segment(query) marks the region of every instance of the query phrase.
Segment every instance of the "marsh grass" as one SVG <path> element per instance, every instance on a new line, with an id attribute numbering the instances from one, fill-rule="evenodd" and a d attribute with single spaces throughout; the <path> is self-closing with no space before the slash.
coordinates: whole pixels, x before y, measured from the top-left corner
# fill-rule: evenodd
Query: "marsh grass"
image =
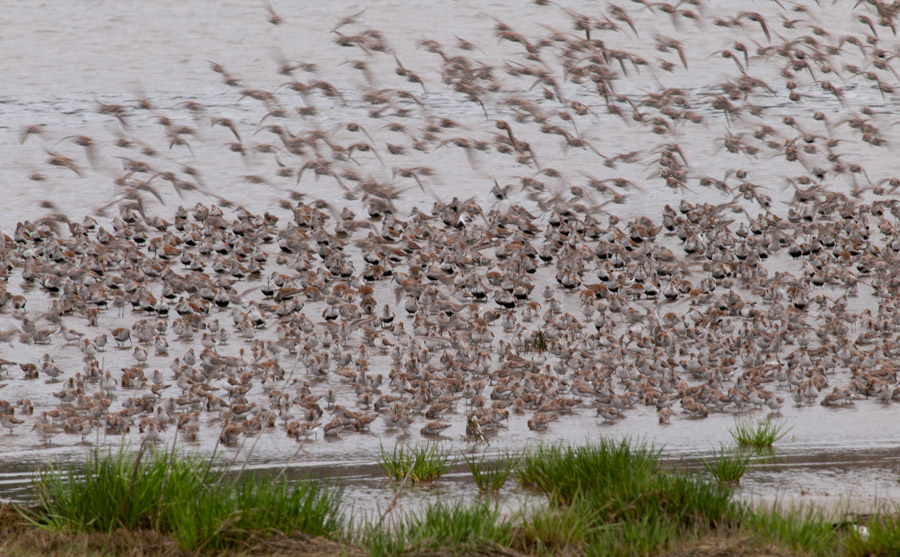
<path id="1" fill-rule="evenodd" d="M 718 482 L 727 484 L 738 485 L 740 480 L 749 468 L 750 464 L 750 456 L 744 451 L 732 449 L 728 449 L 722 446 L 718 452 L 714 452 L 714 458 L 710 460 L 702 459 L 704 466 Z"/>
<path id="2" fill-rule="evenodd" d="M 38 470 L 34 482 L 41 522 L 53 530 L 111 531 L 119 527 L 128 530 L 157 525 L 153 520 L 159 513 L 167 476 L 179 477 L 201 475 L 203 471 L 203 464 L 194 458 L 171 460 L 168 453 L 145 454 L 143 450 L 136 453 L 129 452 L 123 447 L 116 453 L 92 452 L 84 463 L 66 465 L 54 463 Z"/>
<path id="3" fill-rule="evenodd" d="M 508 454 L 502 455 L 495 460 L 487 460 L 485 454 L 477 458 L 473 456 L 463 455 L 464 460 L 478 488 L 480 493 L 496 493 L 503 487 L 515 464 L 515 457 Z"/>
<path id="4" fill-rule="evenodd" d="M 591 535 L 596 535 L 596 522 L 595 511 L 584 505 L 543 505 L 533 509 L 524 511 L 518 535 L 518 544 L 536 554 L 580 554 Z"/>
<path id="5" fill-rule="evenodd" d="M 563 548 L 554 546 L 554 539 L 565 547 L 581 544 L 579 551 L 591 554 L 648 554 L 672 548 L 685 538 L 699 536 L 713 528 L 735 522 L 740 514 L 727 488 L 684 473 L 671 473 L 660 470 L 659 451 L 626 440 L 619 442 L 605 441 L 585 446 L 542 445 L 524 452 L 515 469 L 519 483 L 537 489 L 548 496 L 551 510 L 536 514 L 524 524 L 522 538 L 528 549 L 555 552 Z"/>
<path id="6" fill-rule="evenodd" d="M 601 556 L 638 555 L 653 555 L 672 548 L 679 547 L 695 537 L 690 530 L 681 531 L 678 524 L 659 519 L 650 515 L 649 515 L 597 530 L 595 535 L 591 537 L 585 553 Z"/>
<path id="7" fill-rule="evenodd" d="M 110 532 L 119 528 L 129 531 L 152 529 L 173 537 L 184 550 L 222 549 L 239 545 L 249 533 L 271 531 L 291 535 L 300 533 L 312 536 L 320 536 L 335 532 L 341 527 L 341 491 L 309 480 L 291 484 L 268 477 L 243 474 L 230 476 L 212 467 L 210 462 L 194 456 L 183 456 L 173 452 L 147 450 L 143 448 L 135 453 L 122 448 L 116 453 L 95 451 L 82 463 L 65 465 L 53 464 L 38 471 L 35 482 L 38 506 L 29 516 L 33 524 L 56 531 Z"/>
<path id="8" fill-rule="evenodd" d="M 792 428 L 786 427 L 786 421 L 773 421 L 769 419 L 755 420 L 750 418 L 736 420 L 734 428 L 728 430 L 730 434 L 739 447 L 746 448 L 753 448 L 759 450 L 771 448 L 773 444 L 786 436 Z"/>
<path id="9" fill-rule="evenodd" d="M 41 468 L 35 476 L 36 507 L 17 511 L 39 530 L 0 522 L 0 537 L 21 536 L 11 543 L 56 555 L 85 553 L 51 550 L 33 540 L 51 540 L 61 549 L 67 536 L 132 538 L 191 553 L 249 552 L 265 539 L 290 540 L 330 539 L 333 548 L 349 542 L 351 552 L 379 555 L 507 553 L 513 550 L 536 554 L 652 555 L 687 547 L 715 546 L 738 547 L 749 539 L 760 554 L 770 549 L 803 555 L 896 555 L 900 550 L 900 518 L 889 514 L 873 516 L 864 530 L 809 509 L 754 508 L 734 500 L 728 487 L 699 474 L 661 469 L 658 450 L 631 441 L 604 441 L 577 447 L 545 443 L 491 462 L 473 456 L 465 459 L 484 492 L 498 489 L 512 472 L 520 484 L 546 495 L 546 501 L 528 504 L 511 515 L 502 514 L 495 499 L 483 497 L 467 502 L 437 501 L 408 514 L 386 512 L 375 520 L 356 522 L 341 513 L 341 491 L 309 480 L 294 483 L 264 475 L 225 471 L 211 459 L 143 448 L 137 451 L 93 452 L 85 462 L 63 465 L 58 463 Z M 450 467 L 450 452 L 431 444 L 415 447 L 397 446 L 391 454 L 381 448 L 392 479 L 437 478 Z M 723 447 L 708 469 L 734 456 Z"/>
<path id="10" fill-rule="evenodd" d="M 434 481 L 449 470 L 454 464 L 449 449 L 441 449 L 438 442 L 411 445 L 398 443 L 389 454 L 381 444 L 381 465 L 391 479 L 395 481 L 402 481 L 407 478 L 414 483 L 421 483 Z"/>
<path id="11" fill-rule="evenodd" d="M 462 555 L 471 555 L 493 546 L 511 546 L 514 530 L 512 523 L 501 519 L 499 507 L 494 503 L 484 498 L 468 503 L 459 502 L 446 503 L 439 500 L 418 511 L 407 515 L 393 524 L 386 525 L 376 524 L 365 527 L 357 541 L 373 557 L 418 554 L 439 551 L 443 554 Z"/>
<path id="12" fill-rule="evenodd" d="M 634 446 L 627 440 L 616 442 L 603 440 L 596 444 L 574 447 L 557 444 L 542 444 L 526 450 L 518 460 L 515 469 L 516 476 L 521 485 L 535 488 L 562 503 L 567 504 L 572 502 L 578 493 L 603 492 L 619 484 L 626 486 L 660 474 L 658 452 L 643 445 Z"/>
<path id="13" fill-rule="evenodd" d="M 742 527 L 782 548 L 803 554 L 827 556 L 839 554 L 847 536 L 834 527 L 834 521 L 818 510 L 793 508 L 787 511 L 781 511 L 774 506 L 747 510 L 742 521 Z"/>

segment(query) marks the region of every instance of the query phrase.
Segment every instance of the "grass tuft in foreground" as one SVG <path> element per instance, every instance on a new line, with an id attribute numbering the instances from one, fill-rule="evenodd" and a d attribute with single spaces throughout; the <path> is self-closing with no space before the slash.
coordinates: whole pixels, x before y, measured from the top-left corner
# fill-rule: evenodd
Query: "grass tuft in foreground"
<path id="1" fill-rule="evenodd" d="M 717 454 L 714 451 L 714 457 L 711 461 L 704 459 L 702 460 L 705 467 L 718 482 L 733 485 L 738 485 L 740 480 L 749 468 L 750 456 L 744 451 L 721 447 Z"/>
<path id="2" fill-rule="evenodd" d="M 730 434 L 739 447 L 745 448 L 764 449 L 771 448 L 773 444 L 783 438 L 790 432 L 791 428 L 786 427 L 785 421 L 773 421 L 768 419 L 758 420 L 754 420 L 750 418 L 736 420 L 734 428 L 728 430 Z"/>
<path id="3" fill-rule="evenodd" d="M 834 521 L 817 510 L 811 509 L 804 510 L 794 508 L 787 511 L 781 511 L 774 507 L 762 508 L 747 511 L 742 522 L 742 527 L 763 539 L 767 540 L 784 549 L 809 555 L 834 555 L 840 553 L 839 548 L 842 538 L 840 532 L 834 527 Z"/>
<path id="4" fill-rule="evenodd" d="M 448 471 L 454 464 L 451 459 L 451 451 L 440 448 L 437 442 L 411 446 L 399 443 L 395 446 L 392 452 L 388 453 L 382 444 L 381 449 L 382 458 L 380 463 L 391 479 L 397 481 L 401 481 L 408 477 L 411 482 L 420 483 L 433 481 Z"/>
<path id="5" fill-rule="evenodd" d="M 256 475 L 228 474 L 198 457 L 142 449 L 136 452 L 93 453 L 86 462 L 64 466 L 56 464 L 39 471 L 35 479 L 37 507 L 16 511 L 36 528 L 30 529 L 0 512 L 0 546 L 19 554 L 86 555 L 111 550 L 112 544 L 93 549 L 98 537 L 117 540 L 114 547 L 132 549 L 137 554 L 171 554 L 173 549 L 201 553 L 255 554 L 291 541 L 294 554 L 316 547 L 327 548 L 327 554 L 409 555 L 414 554 L 507 554 L 517 551 L 531 554 L 658 555 L 673 551 L 679 554 L 733 554 L 850 555 L 897 555 L 900 551 L 900 520 L 889 511 L 860 525 L 837 520 L 814 510 L 754 508 L 734 500 L 728 487 L 701 474 L 662 470 L 657 450 L 627 441 L 604 440 L 583 446 L 539 445 L 489 464 L 482 458 L 467 460 L 474 475 L 482 474 L 483 491 L 494 489 L 512 472 L 521 484 L 544 493 L 547 500 L 528 504 L 511 515 L 503 514 L 494 498 L 450 503 L 440 500 L 407 514 L 386 512 L 375 521 L 356 522 L 340 513 L 341 492 L 307 480 L 294 484 Z M 433 444 L 413 448 L 398 446 L 384 461 L 394 479 L 437 477 L 449 466 L 450 455 Z M 722 448 L 718 461 L 730 458 Z"/>
<path id="6" fill-rule="evenodd" d="M 590 538 L 597 530 L 597 520 L 596 513 L 586 505 L 545 505 L 524 510 L 517 541 L 522 548 L 539 555 L 550 554 L 578 554 Z"/>
<path id="7" fill-rule="evenodd" d="M 407 515 L 394 524 L 382 525 L 371 525 L 364 527 L 357 542 L 373 557 L 396 555 L 413 555 L 433 552 L 454 555 L 470 555 L 482 552 L 491 547 L 509 547 L 513 540 L 514 528 L 510 521 L 501 520 L 499 507 L 485 498 L 468 503 L 445 503 L 439 500 L 419 511 Z"/>
<path id="8" fill-rule="evenodd" d="M 110 532 L 120 528 L 125 530 L 152 529 L 175 538 L 184 550 L 221 549 L 237 546 L 251 533 L 276 531 L 288 536 L 298 534 L 322 536 L 337 532 L 342 524 L 340 512 L 341 491 L 307 481 L 291 484 L 266 477 L 252 476 L 227 477 L 223 472 L 211 469 L 211 462 L 170 452 L 142 449 L 137 454 L 120 449 L 117 453 L 93 452 L 85 462 L 63 466 L 56 464 L 40 470 L 35 479 L 38 507 L 29 515 L 32 522 L 45 528 L 60 531 Z"/>
<path id="9" fill-rule="evenodd" d="M 670 473 L 661 471 L 657 451 L 628 441 L 614 442 L 605 440 L 595 444 L 578 447 L 558 445 L 541 445 L 524 453 L 516 468 L 516 476 L 522 484 L 531 486 L 547 494 L 551 506 L 525 517 L 523 529 L 523 549 L 556 552 L 562 550 L 598 554 L 649 554 L 673 548 L 684 540 L 736 521 L 740 514 L 739 507 L 732 502 L 729 489 L 684 473 Z"/>
<path id="10" fill-rule="evenodd" d="M 479 458 L 472 457 L 465 455 L 463 457 L 472 476 L 481 493 L 496 493 L 502 488 L 513 469 L 515 459 L 507 455 L 501 457 L 492 461 L 488 461 L 483 453 Z"/>

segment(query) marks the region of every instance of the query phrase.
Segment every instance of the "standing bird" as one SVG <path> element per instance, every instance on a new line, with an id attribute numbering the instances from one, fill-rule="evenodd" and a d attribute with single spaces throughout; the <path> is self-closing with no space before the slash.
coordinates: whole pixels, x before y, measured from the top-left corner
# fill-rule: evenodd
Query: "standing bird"
<path id="1" fill-rule="evenodd" d="M 420 433 L 427 436 L 437 436 L 443 431 L 452 425 L 448 423 L 438 422 L 428 422 L 425 426 L 421 428 Z"/>

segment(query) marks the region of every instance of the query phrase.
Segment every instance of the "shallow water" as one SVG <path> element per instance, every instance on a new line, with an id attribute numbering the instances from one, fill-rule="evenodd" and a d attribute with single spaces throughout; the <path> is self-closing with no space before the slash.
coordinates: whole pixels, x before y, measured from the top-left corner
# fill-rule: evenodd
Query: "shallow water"
<path id="1" fill-rule="evenodd" d="M 279 120 L 295 133 L 321 128 L 344 146 L 366 138 L 345 129 L 346 122 L 359 122 L 379 145 L 384 163 L 370 153 L 356 152 L 346 167 L 406 190 L 394 203 L 402 219 L 415 207 L 427 213 L 436 199 L 472 198 L 485 209 L 521 202 L 536 212 L 538 226 L 545 226 L 549 215 L 538 206 L 554 195 L 571 203 L 569 185 L 585 186 L 586 177 L 630 179 L 640 189 L 622 190 L 623 203 L 602 205 L 623 221 L 644 215 L 657 222 L 666 204 L 731 202 L 734 196 L 699 184 L 699 177 L 712 176 L 736 188 L 735 169 L 746 169 L 749 181 L 774 200 L 770 210 L 783 218 L 794 191 L 785 180 L 828 165 L 823 138 L 816 139 L 819 151 L 793 162 L 752 140 L 752 131 L 769 124 L 778 143 L 798 137 L 798 129 L 840 140 L 833 150 L 868 173 L 830 173 L 825 189 L 846 194 L 867 180 L 877 184 L 894 174 L 889 148 L 870 147 L 843 119 L 857 117 L 866 105 L 889 147 L 897 142 L 900 130 L 892 125 L 897 99 L 846 68 L 855 65 L 871 72 L 871 56 L 846 43 L 828 62 L 843 75 L 827 77 L 844 91 L 843 103 L 820 87 L 825 75 L 816 69 L 816 82 L 801 70 L 794 77 L 802 102 L 792 102 L 776 57 L 750 56 L 747 73 L 771 85 L 772 93 L 760 88 L 745 100 L 766 110 L 760 115 L 727 116 L 709 104 L 723 82 L 741 75 L 733 61 L 714 53 L 739 39 L 751 49 L 768 44 L 759 26 L 745 19 L 741 28 L 715 26 L 714 19 L 738 15 L 726 2 L 702 6 L 700 26 L 631 4 L 624 6 L 639 33 L 594 31 L 609 44 L 656 64 L 660 58 L 675 63 L 675 71 L 628 65 L 615 82 L 616 93 L 639 99 L 665 88 L 678 88 L 702 123 L 677 122 L 665 136 L 608 112 L 602 99 L 584 85 L 564 84 L 565 97 L 591 109 L 572 127 L 557 112 L 572 109 L 542 97 L 532 78 L 508 75 L 504 70 L 527 62 L 520 46 L 494 37 L 495 16 L 527 38 L 548 37 L 552 28 L 571 33 L 571 19 L 558 7 L 504 2 L 377 2 L 340 32 L 380 29 L 404 66 L 423 76 L 425 89 L 396 75 L 394 58 L 337 46 L 330 30 L 341 17 L 361 11 L 361 4 L 337 1 L 324 6 L 274 5 L 286 24 L 271 26 L 261 5 L 253 3 L 159 2 L 136 6 L 98 0 L 87 5 L 53 1 L 17 4 L 6 8 L 0 65 L 0 186 L 6 205 L 0 213 L 0 229 L 11 236 L 17 222 L 60 210 L 74 220 L 118 199 L 123 190 L 113 180 L 123 174 L 121 156 L 146 161 L 159 170 L 179 172 L 188 164 L 201 171 L 205 189 L 254 213 L 270 211 L 288 221 L 291 214 L 277 205 L 294 190 L 364 214 L 363 199 L 343 199 L 343 191 L 330 176 L 279 177 L 274 156 L 259 152 L 240 156 L 225 145 L 235 139 L 225 127 L 209 125 L 211 116 L 233 119 L 247 148 L 277 140 L 259 126 L 268 109 L 223 84 L 208 61 L 219 63 L 248 87 L 275 91 L 286 109 L 315 105 L 318 114 Z M 861 399 L 851 408 L 793 407 L 785 387 L 768 386 L 787 400 L 779 413 L 792 433 L 777 444 L 778 463 L 753 469 L 741 489 L 750 497 L 847 495 L 896 499 L 895 461 L 900 434 L 892 406 Z M 541 440 L 580 442 L 605 436 L 628 437 L 652 443 L 673 459 L 696 458 L 731 442 L 732 411 L 695 420 L 677 412 L 670 425 L 658 425 L 655 408 L 636 405 L 624 419 L 607 424 L 587 403 L 540 434 L 527 429 L 528 415 L 512 415 L 507 427 L 491 438 L 491 450 L 503 451 Z M 358 478 L 361 498 L 380 491 L 376 461 L 380 445 L 419 440 L 420 418 L 405 437 L 376 420 L 370 431 L 296 443 L 278 429 L 243 439 L 238 448 L 222 449 L 227 458 L 254 466 L 324 470 Z M 392 120 L 420 130 L 438 116 L 460 123 L 441 136 L 493 141 L 499 132 L 494 120 L 504 119 L 532 146 L 541 167 L 559 170 L 558 178 L 493 151 L 467 153 L 450 143 L 426 152 L 412 150 L 409 137 L 384 128 Z M 823 44 L 869 32 L 855 17 L 868 8 L 843 1 L 824 8 L 809 2 L 808 13 L 784 12 L 771 1 L 747 4 L 766 18 L 773 43 L 811 35 L 815 24 L 830 34 L 816 39 Z M 87 449 L 77 436 L 58 435 L 49 446 L 29 432 L 34 417 L 26 417 L 26 424 L 3 438 L 1 493 L 17 498 L 32 467 L 53 458 L 79 458 Z M 492 67 L 503 91 L 485 96 L 488 115 L 440 83 L 440 58 L 416 46 L 425 37 Z M 408 99 L 396 104 L 411 115 L 372 118 L 364 98 L 365 78 L 347 61 L 368 61 L 375 87 L 395 87 L 415 94 L 427 110 Z M 4 344 L 0 357 L 33 363 L 49 352 L 68 376 L 82 368 L 82 353 L 56 336 L 50 345 Z M 305 98 L 279 85 L 292 79 L 277 73 L 279 58 L 317 63 L 319 73 L 294 75 L 301 80 L 326 79 L 341 91 L 345 104 L 315 93 Z M 570 133 L 577 131 L 600 152 L 565 146 L 559 136 L 541 133 L 535 122 L 517 122 L 510 98 L 531 101 Z M 13 367 L 1 393 L 5 400 L 32 399 L 37 414 L 58 404 L 52 395 L 61 385 L 25 380 Z M 147 212 L 171 219 L 175 206 L 214 202 L 209 195 L 187 192 L 184 198 L 159 178 L 152 184 L 163 205 L 148 190 L 141 193 Z M 689 164 L 688 189 L 670 189 L 658 175 L 661 145 L 677 142 Z M 9 293 L 26 295 L 33 316 L 47 310 L 51 300 L 37 287 L 23 290 L 18 269 L 9 277 Z M 219 415 L 203 414 L 201 439 L 187 449 L 211 453 L 222 425 Z M 461 450 L 481 450 L 465 442 L 465 410 L 461 401 L 444 438 Z M 171 144 L 157 118 L 163 114 L 177 124 L 195 127 L 198 135 L 185 137 L 191 148 Z M 189 342 L 171 340 L 168 356 L 151 356 L 148 366 L 168 373 L 170 360 L 199 345 L 197 337 Z M 340 403 L 353 404 L 353 391 L 333 375 L 310 383 L 314 395 L 337 389 Z M 105 369 L 117 370 L 134 364 L 130 346 L 98 354 Z M 658 51 L 650 38 L 659 33 L 683 43 L 689 69 L 683 69 L 676 53 Z M 801 274 L 803 263 L 780 254 L 763 262 L 769 273 Z M 880 301 L 865 284 L 847 303 L 851 313 L 877 308 Z M 726 133 L 763 147 L 757 157 L 722 149 Z M 98 330 L 127 326 L 144 316 L 105 310 Z M 98 103 L 126 105 L 128 127 L 97 111 Z M 435 169 L 421 185 L 390 170 L 419 166 Z M 369 372 L 386 376 L 392 365 L 387 354 L 369 353 Z M 305 366 L 286 354 L 280 362 L 291 378 L 309 380 Z M 581 317 L 578 293 L 556 289 L 565 310 Z M 48 151 L 72 157 L 81 173 L 47 164 Z M 637 308 L 687 313 L 691 305 L 638 302 Z M 97 144 L 93 163 L 71 135 L 89 135 Z M 394 303 L 394 283 L 376 284 L 378 303 Z M 118 138 L 155 149 L 154 157 L 113 145 Z M 599 19 L 607 4 L 586 2 L 572 8 Z M 515 185 L 508 200 L 497 201 L 490 191 L 494 183 Z M 634 162 L 605 167 L 608 157 L 639 150 Z M 897 38 L 882 28 L 877 47 L 890 51 L 898 46 Z M 536 288 L 555 283 L 553 266 L 536 273 Z M 522 191 L 522 177 L 544 181 L 546 192 Z M 43 135 L 18 142 L 25 125 L 44 125 Z M 98 433 L 88 437 L 94 445 L 117 445 L 121 438 Z M 828 378 L 833 385 L 845 385 L 851 376 L 845 365 Z M 9 310 L 0 315 L 0 331 L 21 326 Z M 452 49 L 457 36 L 473 42 L 482 52 Z M 542 62 L 562 82 L 560 59 L 549 56 Z M 763 210 L 751 200 L 737 199 L 750 218 Z M 407 146 L 407 155 L 389 155 L 383 147 L 388 143 Z M 325 304 L 308 301 L 305 310 L 316 321 Z M 610 195 L 588 189 L 589 204 L 602 204 Z M 199 118 L 188 110 L 186 101 L 202 104 L 208 113 Z M 219 353 L 238 357 L 242 344 L 234 340 Z M 807 20 L 790 30 L 780 25 L 781 16 Z M 132 393 L 120 390 L 110 410 L 117 410 Z M 86 331 L 82 318 L 64 318 L 64 325 Z M 158 107 L 152 112 L 133 108 L 141 97 Z M 826 286 L 816 292 L 837 299 L 843 289 Z M 681 243 L 661 236 L 657 242 L 676 251 Z M 820 324 L 824 313 L 810 306 L 812 324 Z M 900 85 L 889 71 L 878 72 L 884 82 Z M 861 202 L 887 198 L 863 190 Z M 298 169 L 305 159 L 278 158 Z M 256 389 L 248 398 L 263 403 L 266 395 Z M 163 441 L 175 440 L 175 426 L 162 434 Z M 361 251 L 352 252 L 357 271 L 362 267 Z M 141 442 L 136 426 L 126 440 Z M 241 290 L 257 288 L 262 281 L 248 281 Z M 273 340 L 272 326 L 257 337 Z M 828 124 L 814 118 L 816 110 L 825 114 Z M 269 184 L 249 183 L 252 174 Z M 174 385 L 163 396 L 180 394 Z M 659 112 L 640 106 L 651 118 Z"/>

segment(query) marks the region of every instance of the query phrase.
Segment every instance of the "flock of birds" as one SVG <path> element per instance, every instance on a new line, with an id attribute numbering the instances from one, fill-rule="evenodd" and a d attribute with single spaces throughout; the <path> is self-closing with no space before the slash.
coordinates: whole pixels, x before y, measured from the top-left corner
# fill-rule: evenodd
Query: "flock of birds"
<path id="1" fill-rule="evenodd" d="M 47 126 L 26 126 L 19 142 L 43 150 L 48 168 L 30 174 L 37 183 L 102 174 L 101 150 L 114 150 L 123 167 L 114 179 L 117 194 L 93 216 L 75 217 L 46 200 L 46 217 L 20 223 L 0 240 L 3 387 L 52 384 L 45 396 L 0 400 L 0 424 L 12 433 L 33 431 L 47 444 L 132 432 L 157 441 L 172 429 L 187 443 L 210 431 L 229 447 L 266 431 L 302 442 L 372 430 L 443 436 L 454 425 L 472 442 L 484 442 L 519 419 L 534 431 L 554 430 L 554 421 L 595 416 L 598 423 L 621 421 L 637 406 L 654 407 L 660 424 L 718 413 L 780 412 L 784 405 L 847 407 L 865 399 L 882 405 L 898 401 L 900 205 L 893 195 L 900 178 L 868 176 L 856 153 L 889 153 L 890 141 L 877 107 L 854 105 L 856 97 L 888 101 L 899 82 L 890 48 L 900 4 L 869 0 L 845 8 L 852 34 L 834 35 L 802 4 L 775 1 L 767 15 L 743 11 L 715 18 L 702 2 L 605 4 L 603 13 L 577 13 L 540 0 L 539 10 L 563 10 L 572 27 L 529 37 L 496 19 L 494 33 L 502 48 L 514 50 L 498 67 L 477 58 L 491 47 L 459 39 L 453 47 L 423 39 L 418 45 L 439 63 L 437 71 L 406 68 L 382 32 L 363 27 L 364 12 L 343 19 L 332 30 L 336 43 L 359 56 L 345 63 L 365 81 L 353 92 L 320 79 L 317 64 L 284 60 L 278 71 L 287 81 L 271 88 L 250 88 L 218 63 L 211 66 L 242 103 L 253 100 L 259 121 L 225 117 L 196 101 L 181 103 L 170 116 L 146 97 L 131 105 L 98 104 L 96 111 L 116 124 L 111 145 L 85 134 L 56 138 Z M 702 92 L 662 86 L 664 75 L 688 74 L 694 52 L 673 36 L 654 35 L 655 60 L 614 47 L 618 37 L 638 38 L 648 17 L 677 34 L 687 26 L 713 26 L 747 38 L 710 54 L 733 63 L 733 78 Z M 246 160 L 245 188 L 283 193 L 276 209 L 253 212 L 206 180 L 194 152 L 212 146 Z M 428 161 L 460 149 L 485 194 L 460 200 Z M 679 143 L 708 135 L 712 126 L 723 127 L 714 157 L 733 156 L 746 165 L 714 178 Z M 596 128 L 612 121 L 643 138 L 647 148 L 615 154 Z M 653 214 L 623 207 L 656 191 L 678 199 Z M 453 98 L 465 122 L 453 120 L 428 104 L 437 88 Z M 778 185 L 751 181 L 771 163 L 791 170 Z M 364 120 L 323 127 L 317 119 L 362 111 Z M 385 63 L 409 88 L 379 87 Z M 591 167 L 576 183 L 564 169 L 570 160 Z M 193 200 L 170 214 L 162 203 L 173 196 Z M 491 173 L 505 165 L 524 175 L 512 182 Z M 292 25 L 266 4 L 269 24 Z M 654 91 L 628 87 L 636 79 L 659 83 Z M 316 200 L 308 192 L 324 184 L 334 188 Z M 398 209 L 412 195 L 429 202 Z M 46 352 L 28 361 L 17 354 Z M 148 136 L 163 131 L 162 146 Z"/>

